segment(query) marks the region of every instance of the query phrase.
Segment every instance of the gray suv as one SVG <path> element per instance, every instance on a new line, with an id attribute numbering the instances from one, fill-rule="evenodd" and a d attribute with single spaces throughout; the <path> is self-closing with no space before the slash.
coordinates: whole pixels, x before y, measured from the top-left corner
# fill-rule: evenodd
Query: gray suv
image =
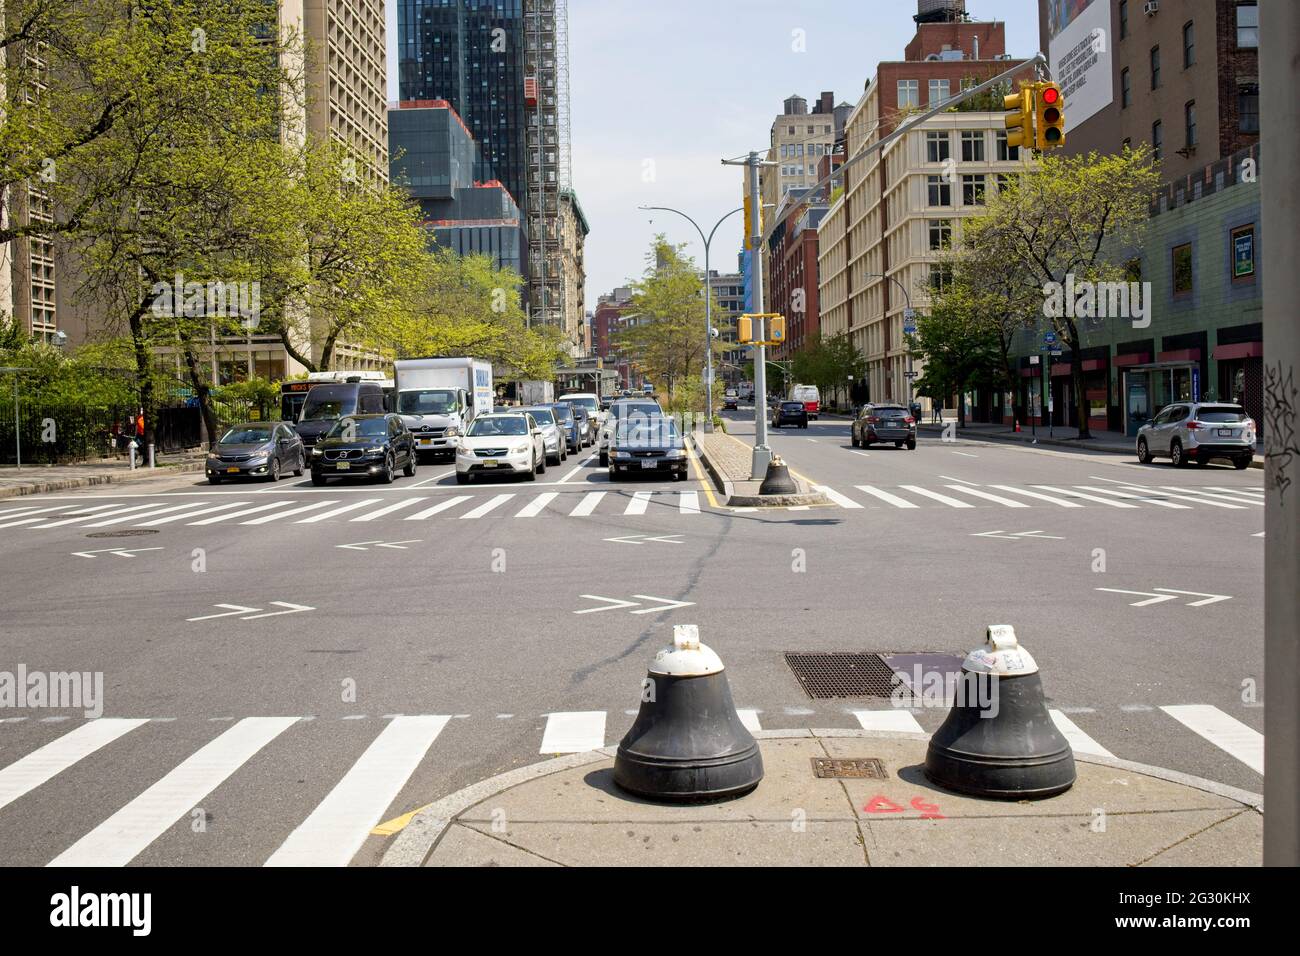
<path id="1" fill-rule="evenodd" d="M 1255 452 L 1256 439 L 1255 424 L 1240 405 L 1227 403 L 1201 403 L 1183 402 L 1167 406 L 1138 430 L 1136 446 L 1138 460 L 1145 464 L 1157 457 L 1169 457 L 1174 466 L 1183 467 L 1190 463 L 1204 463 L 1216 458 L 1229 459 L 1238 470 L 1249 467 Z"/>
<path id="2" fill-rule="evenodd" d="M 851 442 L 854 447 L 868 447 L 879 442 L 893 442 L 899 449 L 905 445 L 909 450 L 915 450 L 917 442 L 916 421 L 908 408 L 896 403 L 866 404 L 860 408 L 851 425 Z"/>

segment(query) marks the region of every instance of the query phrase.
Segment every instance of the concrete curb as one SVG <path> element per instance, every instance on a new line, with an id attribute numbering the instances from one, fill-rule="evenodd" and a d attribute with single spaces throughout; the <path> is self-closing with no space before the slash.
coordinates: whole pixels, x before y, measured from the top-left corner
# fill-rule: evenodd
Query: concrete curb
<path id="1" fill-rule="evenodd" d="M 617 746 L 552 758 L 486 779 L 440 799 L 419 812 L 401 832 L 381 858 L 380 867 L 423 866 L 434 852 L 446 831 L 460 814 L 489 798 L 526 783 L 557 773 L 614 758 Z M 1076 753 L 1073 758 L 1078 762 L 1124 770 L 1177 784 L 1237 802 L 1258 812 L 1263 813 L 1263 799 L 1261 795 L 1176 771 L 1130 761 Z M 758 740 L 825 738 L 897 739 L 929 740 L 931 735 L 922 733 L 863 730 L 848 728 L 799 728 L 790 730 L 758 731 L 753 736 Z"/>
<path id="2" fill-rule="evenodd" d="M 49 493 L 55 491 L 68 490 L 112 484 L 127 483 L 150 477 L 159 477 L 165 474 L 177 474 L 200 473 L 204 471 L 204 463 L 200 461 L 175 465 L 168 464 L 160 465 L 152 469 L 140 468 L 134 473 L 127 471 L 121 474 L 96 475 L 77 478 L 52 480 L 28 485 L 0 487 L 0 499 Z"/>
<path id="3" fill-rule="evenodd" d="M 736 495 L 734 484 L 719 467 L 710 460 L 703 446 L 692 436 L 693 447 L 702 465 L 713 480 L 716 488 L 725 496 L 725 507 L 782 508 L 799 506 L 830 505 L 829 501 L 823 493 L 807 490 L 807 483 L 796 476 L 795 480 L 797 485 L 804 490 L 794 494 L 776 495 Z M 729 439 L 743 445 L 735 436 L 726 434 Z"/>
<path id="4" fill-rule="evenodd" d="M 702 466 L 713 482 L 716 489 L 729 500 L 734 492 L 734 486 L 707 456 L 702 445 L 695 436 L 691 434 L 690 439 L 695 453 Z"/>

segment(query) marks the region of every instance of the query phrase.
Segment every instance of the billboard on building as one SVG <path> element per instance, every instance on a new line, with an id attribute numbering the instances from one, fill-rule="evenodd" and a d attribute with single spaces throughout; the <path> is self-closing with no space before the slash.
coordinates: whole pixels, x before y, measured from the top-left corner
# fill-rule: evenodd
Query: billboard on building
<path id="1" fill-rule="evenodd" d="M 1065 114 L 1069 126 L 1077 126 L 1110 104 L 1113 98 L 1113 82 L 1110 28 L 1110 3 L 1106 0 L 1047 0 L 1048 30 L 1048 58 L 1053 77 L 1061 87 L 1065 102 Z"/>

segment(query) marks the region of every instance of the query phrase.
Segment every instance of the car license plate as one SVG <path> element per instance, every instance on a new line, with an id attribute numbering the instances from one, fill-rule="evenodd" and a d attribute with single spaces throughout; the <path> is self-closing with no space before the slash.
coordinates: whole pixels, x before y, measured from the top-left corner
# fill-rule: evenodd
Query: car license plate
<path id="1" fill-rule="evenodd" d="M 486 459 L 484 462 L 485 467 L 497 467 L 498 463 L 498 459 Z"/>
<path id="2" fill-rule="evenodd" d="M 350 470 L 350 463 L 346 462 L 340 462 L 336 463 L 336 470 Z"/>
<path id="3" fill-rule="evenodd" d="M 227 467 L 227 473 L 239 473 L 239 468 L 237 467 Z"/>
<path id="4" fill-rule="evenodd" d="M 652 469 L 657 468 L 659 462 L 653 461 L 642 461 L 640 464 L 643 469 Z"/>
<path id="5" fill-rule="evenodd" d="M 1220 437 L 1231 437 L 1235 434 L 1233 429 L 1227 428 L 1221 428 L 1217 430 Z"/>
<path id="6" fill-rule="evenodd" d="M 419 439 L 419 444 L 425 446 L 432 444 L 432 439 L 426 438 Z"/>

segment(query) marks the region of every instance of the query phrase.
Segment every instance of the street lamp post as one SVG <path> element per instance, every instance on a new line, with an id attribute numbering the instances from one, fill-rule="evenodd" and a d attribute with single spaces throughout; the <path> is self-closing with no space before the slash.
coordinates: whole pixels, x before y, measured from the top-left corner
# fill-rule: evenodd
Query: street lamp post
<path id="1" fill-rule="evenodd" d="M 911 306 L 909 293 L 904 284 L 895 277 L 883 274 L 865 273 L 863 278 L 882 278 L 894 282 L 901 290 L 905 299 L 905 308 L 904 319 L 905 329 L 908 321 L 914 320 L 915 313 Z M 907 403 L 910 411 L 913 399 L 912 355 L 909 341 L 907 349 L 906 363 L 907 381 Z"/>
<path id="2" fill-rule="evenodd" d="M 643 210 L 669 211 L 681 216 L 697 229 L 704 247 L 704 256 L 706 315 L 705 346 L 706 369 L 705 380 L 706 404 L 706 417 L 704 431 L 710 434 L 713 430 L 713 405 L 712 400 L 713 366 L 712 358 L 713 342 L 713 330 L 711 322 L 710 245 L 718 227 L 728 218 L 738 212 L 742 211 L 744 207 L 737 207 L 719 219 L 707 236 L 693 218 L 681 211 L 670 207 L 644 206 L 637 207 Z"/>

